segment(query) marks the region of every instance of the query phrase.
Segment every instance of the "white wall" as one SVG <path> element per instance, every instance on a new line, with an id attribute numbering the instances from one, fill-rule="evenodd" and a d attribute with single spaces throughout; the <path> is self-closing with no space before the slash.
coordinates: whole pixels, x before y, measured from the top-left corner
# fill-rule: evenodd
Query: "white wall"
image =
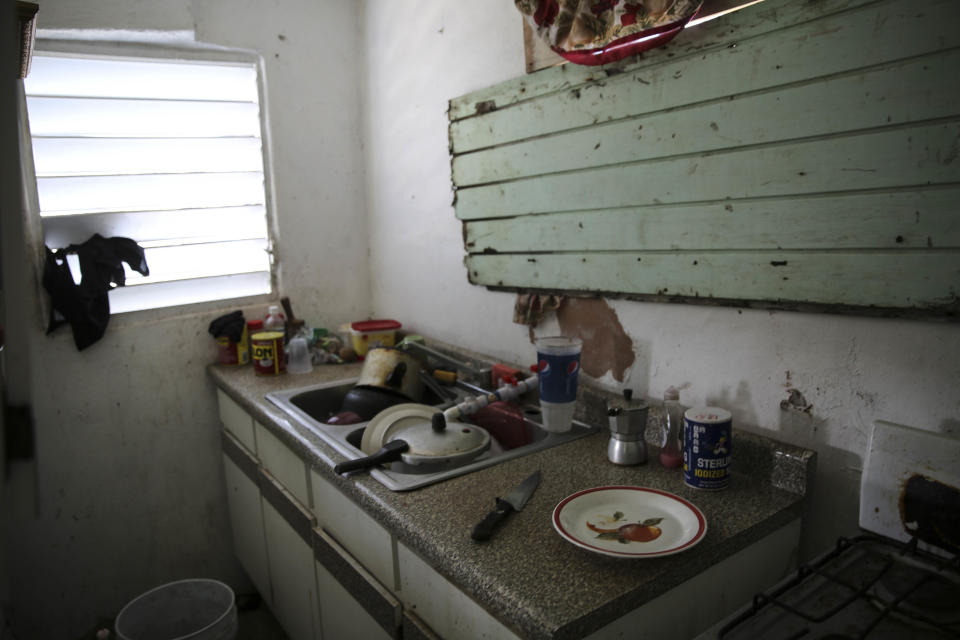
<path id="1" fill-rule="evenodd" d="M 368 317 L 370 282 L 361 138 L 360 75 L 362 71 L 359 25 L 359 2 L 292 0 L 268 3 L 257 0 L 193 0 L 196 40 L 256 50 L 265 60 L 273 155 L 282 291 L 291 298 L 296 316 L 310 320 L 312 326 L 335 327 L 344 322 Z"/>
<path id="2" fill-rule="evenodd" d="M 15 148 L 19 136 L 16 124 L 15 77 L 19 74 L 16 70 L 19 56 L 16 33 L 17 26 L 13 6 L 0 10 L 0 76 L 3 80 L 0 91 L 0 148 Z M 6 481 L 8 469 L 6 462 L 6 423 L 1 406 L 0 408 L 0 638 L 5 634 L 10 593 L 6 552 L 10 515 L 10 511 Z M 21 172 L 12 167 L 8 168 L 5 163 L 0 175 L 0 220 L 16 214 L 21 206 L 18 187 Z M 0 403 L 7 395 L 5 376 L 3 369 L 3 353 L 0 357 Z M 6 316 L 3 312 L 6 290 L 5 284 L 0 284 L 0 322 L 6 328 Z M 0 225 L 0 243 L 7 232 L 7 225 Z M 0 272 L 5 272 L 8 267 L 8 262 L 0 262 Z M 0 254 L 0 261 L 5 257 L 6 251 Z M 6 156 L 0 155 L 6 161 Z"/>
<path id="3" fill-rule="evenodd" d="M 832 315 L 610 301 L 634 343 L 637 359 L 623 384 L 652 397 L 660 397 L 667 385 L 681 386 L 684 404 L 714 404 L 732 409 L 736 426 L 816 449 L 821 457 L 808 550 L 820 551 L 838 535 L 856 530 L 860 470 L 872 421 L 881 419 L 960 434 L 960 326 Z M 531 361 L 532 351 L 526 327 L 512 323 L 513 296 L 469 285 L 462 259 L 464 254 L 460 223 L 454 219 L 447 142 L 447 100 L 524 73 L 521 21 L 512 3 L 450 3 L 367 0 L 364 19 L 367 59 L 367 136 L 368 190 L 375 313 L 395 317 L 411 329 L 512 361 Z M 791 388 L 799 390 L 812 405 L 809 415 L 779 408 Z M 540 335 L 558 331 L 555 319 L 538 329 Z M 609 374 L 599 382 L 613 390 L 621 386 Z"/>
<path id="4" fill-rule="evenodd" d="M 50 337 L 43 335 L 31 272 L 8 270 L 5 291 L 26 292 L 9 303 L 21 325 L 9 339 L 20 345 L 25 367 L 15 369 L 35 418 L 36 460 L 20 467 L 10 486 L 13 534 L 8 538 L 13 620 L 19 638 L 74 638 L 93 631 L 139 592 L 171 580 L 198 575 L 223 579 L 243 590 L 250 587 L 233 558 L 224 497 L 214 389 L 203 368 L 217 357 L 207 326 L 214 317 L 237 307 L 228 304 L 114 316 L 103 340 L 78 354 L 66 326 Z M 37 22 L 40 29 L 106 29 L 195 30 L 199 41 L 256 49 L 264 57 L 271 122 L 283 296 L 290 295 L 296 313 L 320 327 L 368 316 L 369 284 L 359 106 L 359 8 L 352 2 L 292 0 L 276 3 L 205 0 L 168 2 L 44 0 Z M 22 245 L 22 232 L 3 237 L 5 260 Z M 265 303 L 244 309 L 248 317 L 265 312 Z M 17 161 L 6 145 L 4 163 Z"/>

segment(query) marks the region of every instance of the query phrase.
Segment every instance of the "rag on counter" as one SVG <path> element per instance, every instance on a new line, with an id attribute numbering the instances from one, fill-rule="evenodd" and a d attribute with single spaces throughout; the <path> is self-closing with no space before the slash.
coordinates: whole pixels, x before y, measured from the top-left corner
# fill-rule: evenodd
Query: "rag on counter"
<path id="1" fill-rule="evenodd" d="M 532 327 L 536 327 L 547 313 L 558 310 L 563 300 L 563 296 L 557 295 L 544 295 L 532 293 L 522 293 L 517 296 L 514 309 L 513 322 L 526 325 Z"/>
<path id="2" fill-rule="evenodd" d="M 110 312 L 108 292 L 111 288 L 125 285 L 125 273 L 123 263 L 145 276 L 150 275 L 143 250 L 133 239 L 122 237 L 105 238 L 99 234 L 95 234 L 85 242 L 54 250 L 46 247 L 46 259 L 42 282 L 51 297 L 51 307 L 47 335 L 68 322 L 71 326 L 77 350 L 82 350 L 99 340 L 105 332 L 109 320 Z M 79 260 L 81 279 L 79 284 L 75 283 L 66 259 L 67 254 L 75 253 Z"/>

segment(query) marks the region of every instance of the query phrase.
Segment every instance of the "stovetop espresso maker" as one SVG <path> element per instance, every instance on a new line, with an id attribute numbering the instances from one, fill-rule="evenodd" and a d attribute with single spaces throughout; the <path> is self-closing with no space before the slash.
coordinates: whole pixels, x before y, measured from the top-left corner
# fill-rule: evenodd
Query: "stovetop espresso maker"
<path id="1" fill-rule="evenodd" d="M 622 465 L 639 465 L 647 462 L 647 449 L 644 437 L 649 409 L 649 405 L 641 400 L 632 400 L 632 389 L 623 389 L 623 399 L 608 403 L 608 414 L 611 436 L 607 450 L 609 460 L 615 464 Z"/>

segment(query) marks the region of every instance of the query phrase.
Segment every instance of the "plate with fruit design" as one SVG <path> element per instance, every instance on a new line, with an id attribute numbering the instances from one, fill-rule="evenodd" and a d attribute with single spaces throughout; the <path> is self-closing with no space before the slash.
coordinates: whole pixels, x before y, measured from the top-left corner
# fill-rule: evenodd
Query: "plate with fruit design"
<path id="1" fill-rule="evenodd" d="M 673 494 L 655 489 L 635 486 L 608 486 L 582 490 L 566 498 L 553 510 L 553 526 L 562 537 L 576 546 L 601 554 L 615 557 L 638 558 L 660 557 L 685 551 L 700 542 L 706 534 L 707 522 L 702 512 L 690 502 Z"/>

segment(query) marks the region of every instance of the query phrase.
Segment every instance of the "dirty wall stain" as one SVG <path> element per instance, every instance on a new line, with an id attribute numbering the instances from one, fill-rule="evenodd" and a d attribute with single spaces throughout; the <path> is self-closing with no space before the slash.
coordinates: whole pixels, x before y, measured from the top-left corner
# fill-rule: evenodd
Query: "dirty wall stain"
<path id="1" fill-rule="evenodd" d="M 622 382 L 628 369 L 633 365 L 635 358 L 632 341 L 625 331 L 614 309 L 602 298 L 566 298 L 556 313 L 562 335 L 579 336 L 583 341 L 581 368 L 589 376 L 599 378 L 609 371 L 617 381 Z"/>

